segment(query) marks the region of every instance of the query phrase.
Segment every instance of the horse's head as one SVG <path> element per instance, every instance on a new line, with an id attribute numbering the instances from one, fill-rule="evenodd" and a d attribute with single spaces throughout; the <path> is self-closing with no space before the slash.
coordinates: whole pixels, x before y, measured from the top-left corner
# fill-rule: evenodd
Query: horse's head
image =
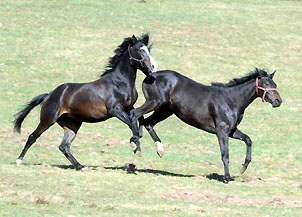
<path id="1" fill-rule="evenodd" d="M 277 90 L 277 86 L 273 79 L 275 72 L 275 71 L 271 74 L 263 73 L 265 74 L 259 73 L 259 75 L 256 79 L 256 92 L 258 97 L 262 97 L 262 101 L 266 101 L 270 103 L 274 107 L 278 107 L 281 105 L 282 101 L 282 100 Z"/>
<path id="2" fill-rule="evenodd" d="M 135 65 L 147 76 L 156 71 L 158 67 L 158 65 L 154 59 L 150 54 L 151 46 L 148 46 L 149 37 L 148 35 L 144 35 L 141 39 L 137 39 L 133 34 L 132 39 L 132 45 L 128 47 L 128 51 L 130 60 L 132 65 Z"/>

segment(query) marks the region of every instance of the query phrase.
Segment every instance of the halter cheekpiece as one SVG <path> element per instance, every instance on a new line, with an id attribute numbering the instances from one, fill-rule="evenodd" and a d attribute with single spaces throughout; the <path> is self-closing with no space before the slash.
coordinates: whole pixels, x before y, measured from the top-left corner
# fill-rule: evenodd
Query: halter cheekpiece
<path id="1" fill-rule="evenodd" d="M 143 66 L 144 63 L 142 62 L 146 59 L 145 58 L 139 59 L 132 57 L 130 50 L 130 44 L 128 47 L 128 52 L 130 61 L 130 65 L 132 60 L 133 62 L 133 60 L 138 62 Z"/>
<path id="2" fill-rule="evenodd" d="M 258 80 L 259 80 L 257 76 L 256 81 L 256 93 L 258 97 L 258 89 L 260 89 L 264 91 L 262 98 L 262 101 L 263 103 L 267 92 L 271 90 L 277 90 L 277 88 L 266 88 L 258 86 Z"/>

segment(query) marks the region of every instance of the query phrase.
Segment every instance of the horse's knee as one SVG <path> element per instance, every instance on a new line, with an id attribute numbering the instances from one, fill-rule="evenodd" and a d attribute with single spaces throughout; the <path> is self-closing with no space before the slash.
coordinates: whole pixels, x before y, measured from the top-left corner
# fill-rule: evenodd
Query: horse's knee
<path id="1" fill-rule="evenodd" d="M 130 138 L 130 143 L 133 142 L 136 144 L 137 144 L 138 140 L 139 142 L 140 137 L 135 135 Z"/>
<path id="2" fill-rule="evenodd" d="M 145 125 L 145 127 L 147 130 L 148 131 L 152 130 L 152 126 L 150 125 Z"/>
<path id="3" fill-rule="evenodd" d="M 246 145 L 248 146 L 252 146 L 252 141 L 249 136 L 247 136 L 244 141 L 245 141 Z"/>
<path id="4" fill-rule="evenodd" d="M 221 155 L 221 159 L 224 164 L 229 164 L 229 156 L 224 152 L 222 152 Z"/>
<path id="5" fill-rule="evenodd" d="M 137 116 L 135 109 L 134 109 L 130 111 L 129 116 L 130 119 L 133 123 L 134 121 L 137 122 L 140 117 Z"/>
<path id="6" fill-rule="evenodd" d="M 134 110 L 131 110 L 129 114 L 129 118 L 131 123 L 131 127 L 129 127 L 133 130 L 132 128 L 135 126 L 138 126 L 138 120 L 140 125 L 141 124 L 140 120 L 139 122 L 140 118 L 135 112 L 135 108 Z M 136 129 L 136 128 L 137 127 L 133 128 Z"/>

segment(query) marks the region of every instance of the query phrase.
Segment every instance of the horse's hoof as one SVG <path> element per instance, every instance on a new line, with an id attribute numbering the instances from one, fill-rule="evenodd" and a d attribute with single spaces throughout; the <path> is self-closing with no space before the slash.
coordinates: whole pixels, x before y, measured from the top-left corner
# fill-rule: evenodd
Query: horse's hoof
<path id="1" fill-rule="evenodd" d="M 162 158 L 164 154 L 164 152 L 163 151 L 159 151 L 158 149 L 157 153 L 160 158 Z"/>
<path id="2" fill-rule="evenodd" d="M 16 161 L 17 166 L 20 166 L 22 164 L 22 160 L 18 159 Z"/>
<path id="3" fill-rule="evenodd" d="M 247 168 L 242 165 L 241 165 L 240 169 L 240 173 L 243 174 L 246 170 Z"/>
<path id="4" fill-rule="evenodd" d="M 232 181 L 235 181 L 234 178 L 230 177 L 226 177 L 225 179 L 226 183 L 228 183 Z"/>
<path id="5" fill-rule="evenodd" d="M 142 157 L 142 154 L 140 150 L 137 150 L 135 153 L 137 156 Z"/>
<path id="6" fill-rule="evenodd" d="M 80 170 L 83 171 L 91 171 L 93 169 L 89 167 L 84 167 Z"/>
<path id="7" fill-rule="evenodd" d="M 157 153 L 160 158 L 164 157 L 163 156 L 164 152 L 163 144 L 161 142 L 157 141 L 155 143 L 157 147 Z"/>
<path id="8" fill-rule="evenodd" d="M 74 168 L 78 171 L 83 170 L 85 170 L 86 167 L 82 166 L 83 165 L 79 165 Z"/>

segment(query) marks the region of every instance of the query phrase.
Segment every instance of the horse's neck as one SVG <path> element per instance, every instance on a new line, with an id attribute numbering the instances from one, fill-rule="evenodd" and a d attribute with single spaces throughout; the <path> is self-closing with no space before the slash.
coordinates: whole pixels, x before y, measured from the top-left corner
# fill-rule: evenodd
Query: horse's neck
<path id="1" fill-rule="evenodd" d="M 135 82 L 136 78 L 137 69 L 130 64 L 130 60 L 126 52 L 122 57 L 120 61 L 112 74 L 112 79 L 117 81 L 121 81 L 126 83 L 132 88 L 136 87 L 135 86 Z"/>
<path id="2" fill-rule="evenodd" d="M 232 88 L 232 89 L 234 92 L 233 97 L 234 95 L 234 100 L 238 103 L 236 103 L 238 106 L 240 110 L 244 111 L 257 97 L 255 89 L 256 89 L 255 84 L 255 79 L 251 79 L 253 80 L 246 82 L 246 83 Z"/>

